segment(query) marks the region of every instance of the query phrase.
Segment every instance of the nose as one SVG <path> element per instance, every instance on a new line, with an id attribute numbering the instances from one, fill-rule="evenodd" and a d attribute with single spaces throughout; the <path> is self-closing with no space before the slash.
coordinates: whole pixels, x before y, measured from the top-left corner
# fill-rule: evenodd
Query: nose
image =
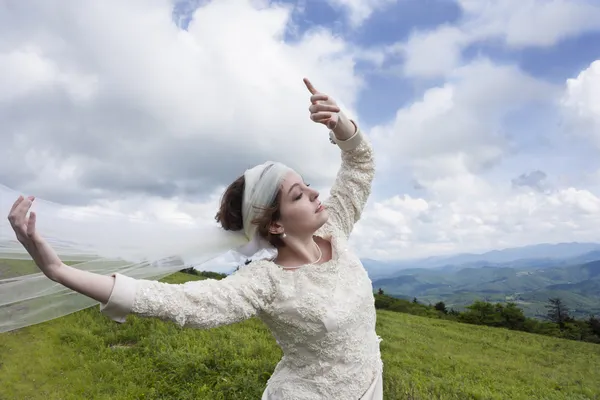
<path id="1" fill-rule="evenodd" d="M 317 200 L 319 196 L 319 192 L 318 191 L 311 188 L 312 193 L 311 196 L 311 201 L 315 201 Z"/>

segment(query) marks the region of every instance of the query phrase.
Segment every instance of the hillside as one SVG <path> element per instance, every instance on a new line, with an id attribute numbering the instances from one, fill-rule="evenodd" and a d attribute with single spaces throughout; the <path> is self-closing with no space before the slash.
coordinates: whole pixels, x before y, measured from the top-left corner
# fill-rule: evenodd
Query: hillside
<path id="1" fill-rule="evenodd" d="M 0 399 L 152 399 L 258 399 L 281 353 L 270 333 L 259 321 L 253 319 L 236 325 L 205 331 L 179 328 L 175 325 L 154 319 L 130 318 L 126 324 L 119 325 L 100 314 L 95 307 L 57 320 L 9 333 L 0 335 Z M 457 399 L 570 399 L 600 399 L 600 380 L 597 375 L 600 365 L 600 346 L 592 344 L 414 316 L 395 312 L 379 310 L 377 331 L 384 340 L 381 345 L 385 366 L 385 399 L 404 400 Z M 164 279 L 171 282 L 182 282 L 196 277 L 179 273 Z"/>
<path id="2" fill-rule="evenodd" d="M 511 301 L 517 303 L 525 312 L 527 316 L 542 317 L 546 312 L 545 307 L 549 297 L 560 297 L 568 306 L 574 317 L 586 317 L 592 314 L 600 315 L 600 260 L 579 264 L 571 264 L 563 266 L 545 267 L 503 267 L 491 266 L 474 268 L 470 267 L 458 269 L 434 269 L 416 268 L 400 271 L 393 277 L 373 281 L 374 289 L 381 288 L 388 294 L 405 298 L 417 297 L 421 302 L 431 302 L 444 301 L 448 307 L 452 307 L 458 310 L 478 299 L 493 302 L 502 302 Z"/>

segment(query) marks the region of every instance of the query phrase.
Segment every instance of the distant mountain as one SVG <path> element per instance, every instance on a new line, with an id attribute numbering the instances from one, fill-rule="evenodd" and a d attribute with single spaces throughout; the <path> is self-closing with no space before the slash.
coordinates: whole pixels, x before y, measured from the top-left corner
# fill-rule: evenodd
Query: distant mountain
<path id="1" fill-rule="evenodd" d="M 397 273 L 398 271 L 403 269 L 404 265 L 400 262 L 387 262 L 370 259 L 365 258 L 360 260 L 363 264 L 363 265 L 368 272 L 371 279 L 377 279 L 389 276 Z"/>
<path id="2" fill-rule="evenodd" d="M 587 263 L 593 261 L 600 260 L 600 250 L 595 250 L 587 253 L 582 254 L 578 256 L 573 257 L 566 260 L 565 261 L 569 263 L 576 264 L 580 264 Z"/>
<path id="3" fill-rule="evenodd" d="M 383 289 L 386 294 L 395 296 L 414 297 L 423 302 L 431 302 L 444 301 L 448 307 L 460 309 L 476 300 L 482 300 L 494 302 L 516 302 L 523 308 L 528 316 L 544 316 L 546 303 L 549 297 L 561 297 L 575 316 L 585 316 L 591 314 L 600 314 L 600 260 L 579 264 L 568 262 L 564 265 L 533 268 L 529 266 L 521 267 L 501 267 L 493 266 L 460 268 L 456 270 L 423 268 L 398 271 L 396 276 L 373 280 L 374 289 Z"/>
<path id="4" fill-rule="evenodd" d="M 462 264 L 470 262 L 474 262 L 505 263 L 518 260 L 529 259 L 537 260 L 544 259 L 560 259 L 571 258 L 595 251 L 600 251 L 600 243 L 582 243 L 574 242 L 572 243 L 546 244 L 542 244 L 499 250 L 495 250 L 481 254 L 464 254 L 451 257 L 439 261 L 440 265 L 445 264 Z"/>
<path id="5" fill-rule="evenodd" d="M 536 268 L 574 264 L 579 264 L 600 259 L 600 243 L 586 243 L 572 242 L 574 243 L 541 244 L 491 251 L 479 254 L 462 254 L 450 256 L 439 256 L 413 260 L 381 261 L 369 259 L 362 260 L 372 279 L 379 279 L 387 277 L 392 277 L 409 268 L 435 268 L 447 272 L 454 272 L 467 267 L 475 268 L 486 267 L 501 267 Z"/>

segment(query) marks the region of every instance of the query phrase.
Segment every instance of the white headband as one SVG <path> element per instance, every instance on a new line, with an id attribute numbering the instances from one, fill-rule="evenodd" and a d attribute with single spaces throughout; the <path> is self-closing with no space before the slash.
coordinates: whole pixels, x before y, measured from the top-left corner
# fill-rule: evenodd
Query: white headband
<path id="1" fill-rule="evenodd" d="M 264 209 L 271 206 L 279 192 L 283 180 L 288 172 L 293 170 L 281 163 L 269 161 L 245 171 L 244 175 L 245 187 L 243 199 L 242 210 L 244 233 L 250 243 L 241 250 L 243 254 L 250 256 L 263 249 L 273 248 L 268 242 L 256 235 L 257 227 L 252 221 L 259 217 Z"/>

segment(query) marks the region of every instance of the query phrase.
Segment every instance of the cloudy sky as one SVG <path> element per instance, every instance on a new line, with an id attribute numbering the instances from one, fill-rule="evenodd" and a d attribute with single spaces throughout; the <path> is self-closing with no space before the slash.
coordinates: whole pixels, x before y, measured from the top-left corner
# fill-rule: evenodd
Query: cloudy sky
<path id="1" fill-rule="evenodd" d="M 0 183 L 29 194 L 76 207 L 103 207 L 166 218 L 212 219 L 221 190 L 247 168 L 269 159 L 288 163 L 326 194 L 339 164 L 339 151 L 328 143 L 326 129 L 308 120 L 308 95 L 301 78 L 308 76 L 321 91 L 331 94 L 357 120 L 375 145 L 378 168 L 372 198 L 352 238 L 360 257 L 398 259 L 508 247 L 543 242 L 600 240 L 600 3 L 596 0 L 232 0 L 204 1 L 164 0 L 32 1 L 0 0 Z"/>

